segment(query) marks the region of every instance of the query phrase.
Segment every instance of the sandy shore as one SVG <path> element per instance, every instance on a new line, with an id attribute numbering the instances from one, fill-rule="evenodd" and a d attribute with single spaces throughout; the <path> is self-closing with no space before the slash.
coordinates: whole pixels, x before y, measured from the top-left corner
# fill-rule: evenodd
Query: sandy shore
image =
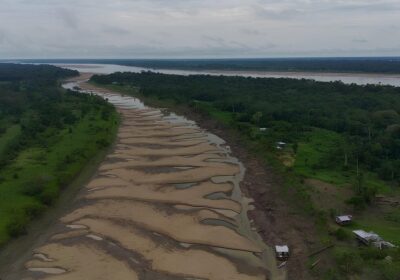
<path id="1" fill-rule="evenodd" d="M 285 270 L 279 270 L 270 248 L 264 244 L 246 213 L 252 208 L 252 201 L 242 194 L 239 184 L 244 175 L 244 168 L 230 153 L 222 140 L 181 118 L 167 117 L 160 110 L 138 106 L 126 106 L 136 101 L 86 84 L 80 84 L 81 88 L 94 91 L 107 97 L 116 105 L 123 118 L 115 148 L 99 168 L 97 174 L 84 188 L 74 203 L 73 209 L 59 220 L 51 237 L 32 252 L 32 257 L 21 270 L 21 279 L 29 280 L 38 279 L 76 280 L 101 279 L 212 279 L 218 280 L 247 279 L 286 279 Z"/>

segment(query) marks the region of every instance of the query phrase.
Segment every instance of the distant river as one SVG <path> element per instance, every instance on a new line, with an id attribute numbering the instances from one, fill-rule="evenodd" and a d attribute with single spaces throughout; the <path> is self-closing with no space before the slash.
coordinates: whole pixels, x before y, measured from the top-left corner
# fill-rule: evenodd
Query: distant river
<path id="1" fill-rule="evenodd" d="M 324 82 L 339 81 L 348 84 L 354 83 L 359 85 L 374 84 L 390 85 L 400 87 L 400 75 L 382 74 L 343 73 L 326 73 L 294 72 L 273 72 L 251 71 L 232 71 L 210 70 L 200 71 L 178 70 L 156 69 L 145 68 L 130 66 L 125 66 L 109 64 L 54 64 L 54 65 L 70 69 L 77 70 L 84 73 L 87 72 L 101 74 L 110 74 L 116 72 L 131 72 L 152 71 L 166 74 L 189 75 L 199 74 L 204 75 L 215 75 L 236 76 L 265 78 L 283 78 L 306 79 L 311 79 Z"/>

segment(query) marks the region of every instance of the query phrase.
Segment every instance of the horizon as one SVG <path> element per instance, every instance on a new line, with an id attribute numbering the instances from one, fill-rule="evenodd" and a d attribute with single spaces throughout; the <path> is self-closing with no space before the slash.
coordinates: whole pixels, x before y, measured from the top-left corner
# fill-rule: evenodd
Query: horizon
<path id="1" fill-rule="evenodd" d="M 111 57 L 98 57 L 94 58 L 86 57 L 72 57 L 36 58 L 29 57 L 19 58 L 0 58 L 0 61 L 4 61 L 8 60 L 11 61 L 15 60 L 28 61 L 50 61 L 73 60 L 84 60 L 88 61 L 93 60 L 93 61 L 98 60 L 133 60 L 131 61 L 138 60 L 148 61 L 153 60 L 162 61 L 160 60 L 169 61 L 178 61 L 189 60 L 193 61 L 198 60 L 198 61 L 205 60 L 273 60 L 308 59 L 328 59 L 326 60 L 335 59 L 363 59 L 367 60 L 380 59 L 400 59 L 400 55 L 396 56 L 293 56 L 271 57 L 220 57 L 216 58 L 214 57 L 206 57 L 202 58 L 194 57 L 177 58 L 171 57 L 161 57 L 139 58 L 140 57 L 133 58 L 123 57 L 125 58 Z"/>

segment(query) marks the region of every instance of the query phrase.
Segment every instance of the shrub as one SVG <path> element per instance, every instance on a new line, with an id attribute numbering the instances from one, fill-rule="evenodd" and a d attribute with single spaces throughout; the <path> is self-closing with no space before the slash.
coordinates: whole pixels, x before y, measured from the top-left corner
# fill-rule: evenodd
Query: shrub
<path id="1" fill-rule="evenodd" d="M 342 280 L 343 278 L 337 270 L 333 269 L 330 269 L 324 273 L 323 280 Z"/>
<path id="2" fill-rule="evenodd" d="M 44 175 L 39 175 L 31 181 L 25 184 L 23 192 L 25 195 L 37 197 L 41 195 L 45 188 L 48 183 L 52 180 L 52 176 Z"/>
<path id="3" fill-rule="evenodd" d="M 26 234 L 26 226 L 29 221 L 29 218 L 24 211 L 17 211 L 19 212 L 15 212 L 13 216 L 13 220 L 7 225 L 6 230 L 9 236 L 12 237 L 17 237 L 21 235 Z"/>
<path id="4" fill-rule="evenodd" d="M 7 232 L 10 237 L 17 237 L 21 235 L 26 234 L 26 226 L 28 221 L 26 220 L 14 220 L 14 221 L 10 223 L 7 227 Z"/>
<path id="5" fill-rule="evenodd" d="M 24 188 L 23 194 L 27 195 L 28 196 L 38 196 L 43 192 L 44 188 L 44 184 L 32 183 L 28 183 L 30 184 L 26 184 L 26 185 Z"/>
<path id="6" fill-rule="evenodd" d="M 400 279 L 400 263 L 384 263 L 381 267 L 382 279 L 385 280 L 396 280 Z"/>
<path id="7" fill-rule="evenodd" d="M 362 260 L 358 253 L 350 250 L 340 249 L 335 252 L 335 259 L 341 271 L 346 274 L 354 274 L 361 271 L 362 267 Z"/>
<path id="8" fill-rule="evenodd" d="M 347 233 L 349 232 L 343 229 L 344 228 L 341 228 L 337 229 L 334 233 L 335 237 L 339 240 L 342 241 L 349 240 L 351 237 L 349 233 Z"/>
<path id="9" fill-rule="evenodd" d="M 43 191 L 39 197 L 40 202 L 44 203 L 43 204 L 48 206 L 53 204 L 59 194 L 58 187 L 53 185 L 53 186 L 48 185 L 46 189 Z"/>
<path id="10" fill-rule="evenodd" d="M 400 223 L 400 211 L 395 211 L 390 213 L 389 213 L 385 215 L 384 219 L 388 221 L 397 222 L 395 223 Z"/>
<path id="11" fill-rule="evenodd" d="M 366 205 L 364 198 L 361 196 L 353 196 L 353 197 L 345 201 L 348 204 L 353 206 L 355 210 L 361 210 L 365 209 Z"/>
<path id="12" fill-rule="evenodd" d="M 365 260 L 380 260 L 385 258 L 388 254 L 389 253 L 385 250 L 381 250 L 377 248 L 371 247 L 365 247 L 360 250 L 360 256 Z"/>

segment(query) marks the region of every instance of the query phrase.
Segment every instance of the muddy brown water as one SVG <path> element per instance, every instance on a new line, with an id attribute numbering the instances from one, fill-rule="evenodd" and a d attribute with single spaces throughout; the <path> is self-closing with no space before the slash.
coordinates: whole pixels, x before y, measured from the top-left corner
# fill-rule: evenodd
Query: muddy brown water
<path id="1" fill-rule="evenodd" d="M 112 279 L 213 279 L 217 280 L 286 279 L 286 270 L 278 269 L 272 249 L 264 243 L 246 214 L 252 207 L 252 200 L 244 196 L 239 185 L 245 174 L 245 167 L 232 155 L 224 140 L 199 128 L 194 122 L 163 110 L 148 107 L 135 98 L 114 93 L 86 84 L 83 79 L 69 83 L 64 86 L 70 88 L 78 85 L 86 92 L 100 95 L 116 106 L 123 118 L 115 147 L 99 167 L 96 174 L 83 188 L 73 201 L 71 207 L 51 227 L 44 229 L 39 243 L 28 253 L 28 258 L 13 267 L 14 272 L 1 277 L 8 280 L 19 279 L 30 280 L 37 279 L 65 280 Z"/>

